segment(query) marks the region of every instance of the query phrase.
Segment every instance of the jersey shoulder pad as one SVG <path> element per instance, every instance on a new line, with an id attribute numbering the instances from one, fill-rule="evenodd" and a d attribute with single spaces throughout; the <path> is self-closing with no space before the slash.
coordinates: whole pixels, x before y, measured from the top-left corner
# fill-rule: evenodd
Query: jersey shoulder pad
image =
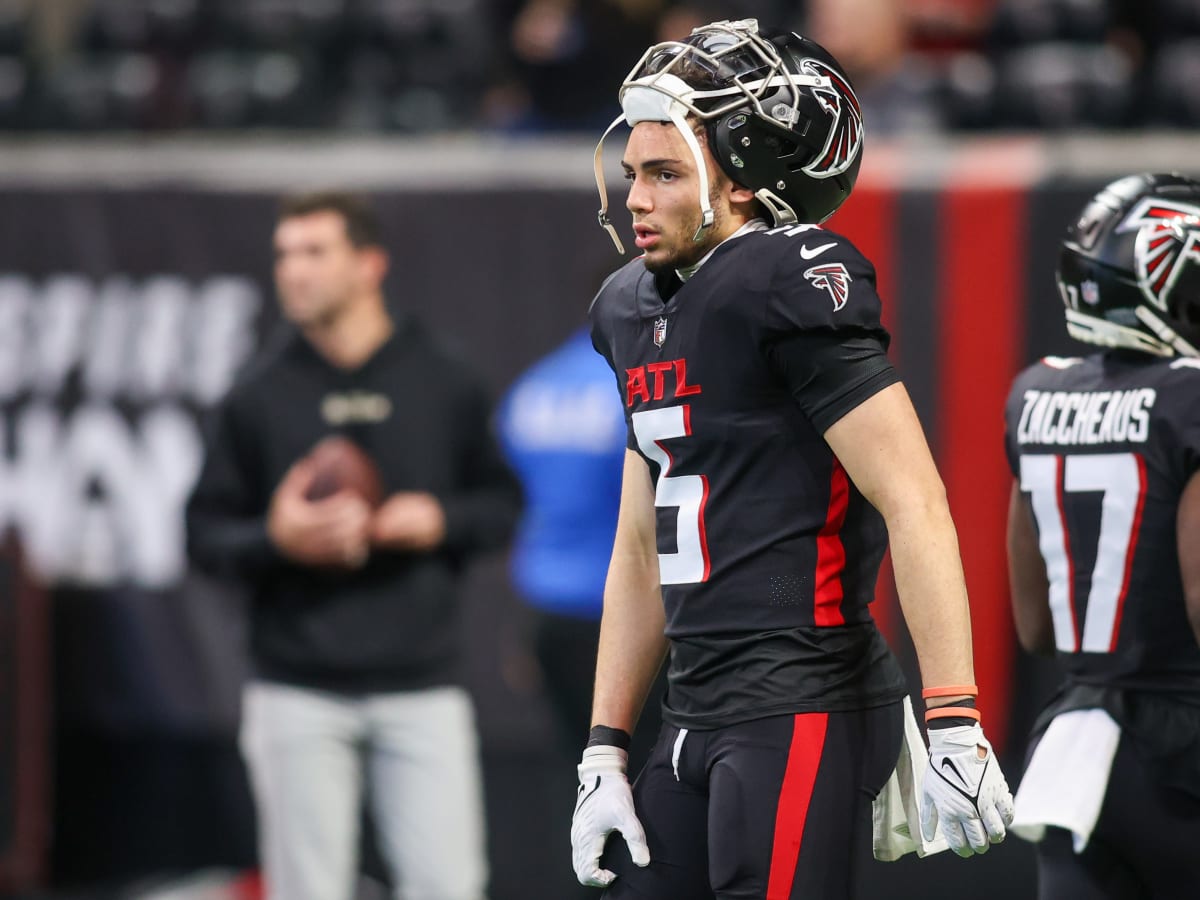
<path id="1" fill-rule="evenodd" d="M 1021 410 L 1025 392 L 1032 389 L 1041 391 L 1070 390 L 1072 385 L 1080 378 L 1088 378 L 1095 368 L 1095 362 L 1092 358 L 1074 357 L 1046 356 L 1028 365 L 1015 376 L 1011 384 L 1006 403 L 1006 409 L 1009 413 Z"/>
<path id="2" fill-rule="evenodd" d="M 768 289 L 766 323 L 769 330 L 831 329 L 880 330 L 881 302 L 876 290 L 876 275 L 874 267 L 849 239 L 835 232 L 812 226 L 795 226 L 771 229 L 754 236 L 771 262 L 771 275 Z"/>
<path id="3" fill-rule="evenodd" d="M 616 321 L 636 306 L 636 291 L 640 280 L 648 275 L 641 258 L 636 258 L 627 263 L 606 278 L 589 306 L 588 312 L 593 348 L 612 366 L 612 335 Z"/>
<path id="4" fill-rule="evenodd" d="M 1157 393 L 1156 409 L 1177 424 L 1178 428 L 1195 430 L 1200 437 L 1200 405 L 1193 401 L 1200 387 L 1200 359 L 1180 357 L 1167 362 L 1159 363 L 1156 367 L 1159 371 L 1159 377 L 1151 386 L 1155 388 Z"/>
<path id="5" fill-rule="evenodd" d="M 631 260 L 607 276 L 589 306 L 589 316 L 593 321 L 615 305 L 632 302 L 639 282 L 648 273 L 640 257 Z"/>

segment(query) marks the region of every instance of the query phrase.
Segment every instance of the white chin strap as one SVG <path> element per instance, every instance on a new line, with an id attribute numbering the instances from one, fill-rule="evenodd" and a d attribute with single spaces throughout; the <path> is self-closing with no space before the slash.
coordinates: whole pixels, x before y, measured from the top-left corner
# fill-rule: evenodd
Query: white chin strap
<path id="1" fill-rule="evenodd" d="M 624 254 L 624 247 L 608 215 L 608 201 L 602 161 L 603 143 L 613 129 L 623 122 L 632 126 L 645 121 L 673 123 L 684 139 L 693 155 L 699 177 L 700 205 L 702 220 L 692 240 L 699 241 L 706 230 L 714 224 L 715 216 L 710 204 L 708 173 L 700 145 L 693 130 L 686 119 L 687 108 L 677 97 L 690 95 L 694 91 L 681 79 L 668 73 L 648 77 L 654 84 L 633 83 L 621 93 L 622 114 L 615 119 L 606 130 L 597 145 L 594 155 L 594 174 L 601 202 L 598 218 L 600 225 L 609 233 L 619 253 Z"/>

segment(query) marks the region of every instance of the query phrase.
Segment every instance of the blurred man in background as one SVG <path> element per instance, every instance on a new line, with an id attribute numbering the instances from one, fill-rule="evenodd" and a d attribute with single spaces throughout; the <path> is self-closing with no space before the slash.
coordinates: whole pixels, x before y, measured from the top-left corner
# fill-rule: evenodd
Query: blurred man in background
<path id="1" fill-rule="evenodd" d="M 381 851 L 399 899 L 482 900 L 486 881 L 481 782 L 473 709 L 466 691 L 456 684 L 457 585 L 466 560 L 507 540 L 519 511 L 519 490 L 488 432 L 489 405 L 480 380 L 463 360 L 413 317 L 390 313 L 381 288 L 389 263 L 375 215 L 361 200 L 346 194 L 291 197 L 283 203 L 274 238 L 276 286 L 284 315 L 295 328 L 247 370 L 215 414 L 204 465 L 187 511 L 189 551 L 199 565 L 249 582 L 253 592 L 250 642 L 256 677 L 245 689 L 241 741 L 257 804 L 268 894 L 274 900 L 343 900 L 354 895 L 360 804 L 367 793 Z M 352 441 L 333 456 L 309 453 L 322 438 L 337 434 Z"/>
<path id="2" fill-rule="evenodd" d="M 1200 182 L 1174 175 L 1134 175 L 1113 182 L 1093 198 L 1068 230 L 1059 258 L 1058 279 L 1070 336 L 1104 349 L 1083 358 L 1046 357 L 1017 376 L 1006 407 L 1007 451 L 1014 476 L 1009 512 L 1008 549 L 1013 609 L 1020 643 L 1030 652 L 1056 653 L 1066 676 L 1034 727 L 1034 742 L 1016 801 L 1015 832 L 1037 842 L 1039 896 L 1045 900 L 1164 900 L 1194 895 L 1200 882 L 1200 621 L 1200 291 Z"/>

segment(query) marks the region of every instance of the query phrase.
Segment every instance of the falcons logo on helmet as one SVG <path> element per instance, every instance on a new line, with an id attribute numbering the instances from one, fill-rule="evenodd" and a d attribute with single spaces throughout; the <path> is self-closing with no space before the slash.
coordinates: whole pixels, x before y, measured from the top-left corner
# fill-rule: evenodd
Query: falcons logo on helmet
<path id="1" fill-rule="evenodd" d="M 1134 247 L 1134 256 L 1138 281 L 1144 296 L 1153 304 L 1164 311 L 1169 309 L 1167 296 L 1189 264 L 1200 263 L 1200 208 L 1192 205 L 1158 198 L 1146 198 L 1135 207 L 1116 230 L 1122 232 L 1138 229 Z"/>
<path id="2" fill-rule="evenodd" d="M 843 308 L 847 301 L 851 277 L 842 263 L 827 263 L 810 268 L 803 273 L 804 278 L 812 282 L 815 287 L 827 290 L 831 295 L 835 312 Z"/>
<path id="3" fill-rule="evenodd" d="M 831 87 L 815 87 L 811 89 L 822 109 L 834 119 L 834 126 L 830 129 L 823 149 L 813 162 L 803 168 L 805 173 L 815 178 L 828 178 L 842 173 L 849 168 L 858 156 L 863 143 L 863 119 L 861 107 L 851 86 L 838 72 L 823 62 L 812 58 L 805 58 L 801 64 L 801 69 L 808 74 L 826 77 L 831 81 Z"/>

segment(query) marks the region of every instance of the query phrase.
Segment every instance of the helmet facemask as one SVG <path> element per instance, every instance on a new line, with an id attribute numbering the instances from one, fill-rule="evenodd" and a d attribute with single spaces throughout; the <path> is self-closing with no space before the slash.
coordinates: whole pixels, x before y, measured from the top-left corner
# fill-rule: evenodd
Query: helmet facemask
<path id="1" fill-rule="evenodd" d="M 693 239 L 699 241 L 715 219 L 710 203 L 708 169 L 691 121 L 703 123 L 712 146 L 715 134 L 724 136 L 754 120 L 785 133 L 800 120 L 806 91 L 824 93 L 834 104 L 850 87 L 834 68 L 822 73 L 823 60 L 816 60 L 802 73 L 794 59 L 783 57 L 777 44 L 760 35 L 756 19 L 732 22 L 721 21 L 695 29 L 687 41 L 659 43 L 649 48 L 622 83 L 619 96 L 623 112 L 609 126 L 597 145 L 594 157 L 595 178 L 602 203 L 598 218 L 622 254 L 625 250 L 608 216 L 608 200 L 602 165 L 603 142 L 616 126 L 624 122 L 632 126 L 645 121 L 670 122 L 679 130 L 693 155 L 699 175 L 699 203 L 703 220 Z M 751 184 L 740 169 L 745 163 L 734 150 L 718 157 L 713 146 L 715 159 L 732 180 L 755 191 L 755 195 L 768 209 L 778 225 L 797 221 L 793 206 L 768 185 Z M 853 108 L 859 128 L 844 165 L 835 158 L 824 173 L 805 170 L 805 177 L 818 178 L 841 174 L 857 163 L 861 146 L 861 116 L 853 99 Z M 750 136 L 739 139 L 749 148 Z"/>

